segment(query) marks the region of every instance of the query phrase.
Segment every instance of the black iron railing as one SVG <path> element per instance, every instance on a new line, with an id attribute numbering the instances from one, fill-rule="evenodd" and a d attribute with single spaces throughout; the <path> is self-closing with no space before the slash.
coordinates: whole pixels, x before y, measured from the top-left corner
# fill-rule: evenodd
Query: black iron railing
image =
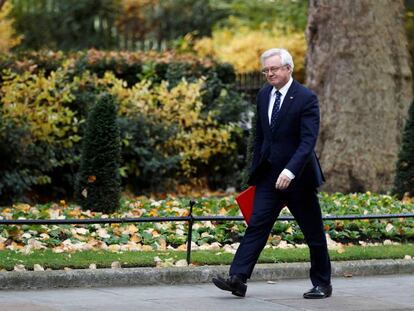
<path id="1" fill-rule="evenodd" d="M 131 218 L 101 218 L 79 219 L 0 219 L 0 225 L 39 225 L 86 224 L 101 224 L 124 223 L 145 223 L 168 222 L 188 222 L 187 241 L 187 264 L 191 263 L 191 251 L 193 225 L 195 222 L 212 221 L 220 222 L 235 221 L 244 221 L 243 216 L 193 216 L 193 208 L 197 201 L 191 200 L 189 204 L 189 216 L 163 217 L 153 217 Z M 414 213 L 407 213 L 403 214 L 382 214 L 360 215 L 332 215 L 322 216 L 323 220 L 351 220 L 374 219 L 414 218 Z M 291 216 L 283 216 L 278 217 L 278 221 L 291 221 L 295 219 Z"/>

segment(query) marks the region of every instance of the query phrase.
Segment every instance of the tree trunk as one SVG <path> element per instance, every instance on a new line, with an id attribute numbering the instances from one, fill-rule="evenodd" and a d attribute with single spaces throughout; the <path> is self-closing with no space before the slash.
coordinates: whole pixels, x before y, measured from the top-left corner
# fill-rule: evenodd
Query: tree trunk
<path id="1" fill-rule="evenodd" d="M 306 34 L 308 42 L 307 67 L 307 84 L 319 96 L 321 112 L 321 130 L 317 148 L 327 181 L 322 190 L 347 192 L 366 191 L 383 192 L 391 189 L 403 126 L 412 97 L 412 74 L 410 68 L 410 59 L 403 24 L 403 1 L 397 0 L 310 0 L 309 9 L 309 16 Z"/>

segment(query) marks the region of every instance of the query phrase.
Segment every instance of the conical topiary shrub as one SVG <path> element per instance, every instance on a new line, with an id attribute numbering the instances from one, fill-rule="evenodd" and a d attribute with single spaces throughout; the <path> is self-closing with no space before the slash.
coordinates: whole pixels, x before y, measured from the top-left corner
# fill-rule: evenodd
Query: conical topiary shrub
<path id="1" fill-rule="evenodd" d="M 393 192 L 395 194 L 400 198 L 402 198 L 406 192 L 412 197 L 414 196 L 414 100 L 410 107 L 408 115 L 408 119 L 405 126 L 403 134 L 401 148 L 399 154 L 399 158 L 397 162 L 396 173 Z"/>
<path id="2" fill-rule="evenodd" d="M 76 189 L 77 198 L 83 209 L 88 209 L 108 213 L 113 212 L 118 209 L 120 196 L 120 178 L 119 173 L 120 151 L 120 141 L 119 128 L 116 121 L 116 108 L 113 97 L 108 94 L 103 94 L 89 113 L 85 134 L 83 140 L 83 145 L 81 158 L 80 171 L 78 175 Z"/>
<path id="3" fill-rule="evenodd" d="M 249 134 L 246 153 L 246 165 L 243 171 L 242 176 L 242 182 L 240 186 L 241 189 L 244 190 L 248 188 L 248 178 L 252 163 L 256 137 L 257 116 L 257 112 L 255 112 L 251 121 L 252 123 L 252 127 Z"/>

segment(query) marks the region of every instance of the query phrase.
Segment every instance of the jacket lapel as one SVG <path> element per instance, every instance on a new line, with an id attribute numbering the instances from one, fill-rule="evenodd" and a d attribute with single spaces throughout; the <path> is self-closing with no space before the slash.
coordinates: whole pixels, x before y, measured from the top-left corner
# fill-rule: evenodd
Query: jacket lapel
<path id="1" fill-rule="evenodd" d="M 293 81 L 285 97 L 284 97 L 281 109 L 278 115 L 276 120 L 276 124 L 273 132 L 276 133 L 277 130 L 284 119 L 284 117 L 289 110 L 293 103 L 295 99 L 295 95 L 297 88 L 297 83 L 294 79 Z M 269 128 L 270 130 L 270 125 Z"/>
<path id="2" fill-rule="evenodd" d="M 271 93 L 273 86 L 269 85 L 268 85 L 267 89 L 264 93 L 263 91 L 262 102 L 262 107 L 264 107 L 264 109 L 262 109 L 261 116 L 262 122 L 264 122 L 264 127 L 266 131 L 266 132 L 271 133 L 268 114 L 269 104 Z"/>

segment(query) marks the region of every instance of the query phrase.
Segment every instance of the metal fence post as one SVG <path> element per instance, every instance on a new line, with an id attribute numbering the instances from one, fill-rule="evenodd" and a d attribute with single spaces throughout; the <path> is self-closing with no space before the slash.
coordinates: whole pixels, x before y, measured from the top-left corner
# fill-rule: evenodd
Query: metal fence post
<path id="1" fill-rule="evenodd" d="M 190 200 L 190 204 L 189 221 L 188 231 L 187 238 L 187 264 L 190 265 L 191 263 L 191 253 L 192 235 L 192 231 L 194 220 L 194 218 L 192 214 L 193 210 L 193 206 L 195 205 L 196 201 L 192 200 Z"/>

